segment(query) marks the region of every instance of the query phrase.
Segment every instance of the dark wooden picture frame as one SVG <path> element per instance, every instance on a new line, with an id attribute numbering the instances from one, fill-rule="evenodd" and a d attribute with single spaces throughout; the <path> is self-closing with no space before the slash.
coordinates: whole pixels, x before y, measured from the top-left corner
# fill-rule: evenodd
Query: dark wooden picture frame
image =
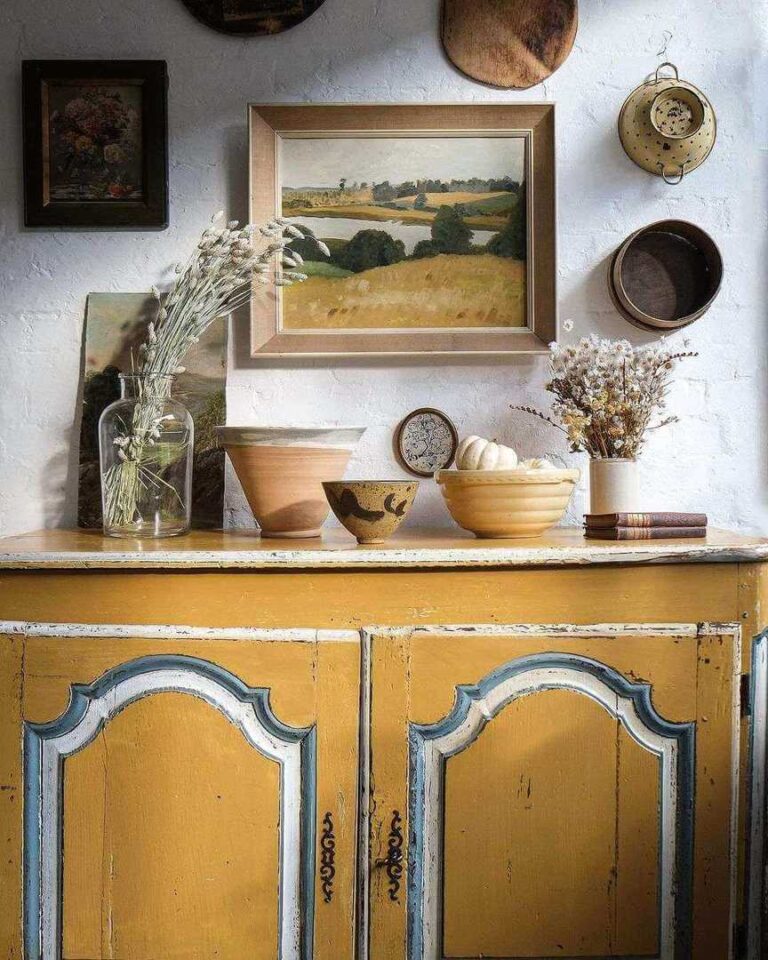
<path id="1" fill-rule="evenodd" d="M 281 161 L 284 140 L 359 137 L 472 137 L 517 136 L 526 137 L 527 275 L 527 323 L 518 327 L 400 327 L 396 329 L 288 329 L 283 324 L 282 295 L 254 297 L 251 308 L 251 354 L 254 358 L 345 355 L 438 355 L 443 354 L 488 355 L 548 353 L 548 344 L 557 339 L 555 142 L 555 109 L 552 103 L 525 103 L 517 104 L 468 104 L 390 105 L 358 104 L 249 105 L 250 158 L 250 220 L 261 223 L 283 213 Z"/>
<path id="2" fill-rule="evenodd" d="M 24 221 L 26 226 L 38 227 L 165 228 L 168 224 L 167 66 L 165 61 L 118 60 L 114 61 L 38 60 L 22 62 L 24 164 Z M 51 92 L 57 87 L 139 87 L 141 91 L 138 123 L 140 128 L 140 195 L 135 197 L 114 196 L 103 199 L 65 199 L 51 196 Z"/>

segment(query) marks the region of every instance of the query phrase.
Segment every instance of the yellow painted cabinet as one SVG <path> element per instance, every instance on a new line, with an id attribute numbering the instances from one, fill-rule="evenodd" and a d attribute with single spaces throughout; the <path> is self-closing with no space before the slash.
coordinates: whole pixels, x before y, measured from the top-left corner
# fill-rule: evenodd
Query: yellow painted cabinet
<path id="1" fill-rule="evenodd" d="M 365 639 L 371 674 L 367 732 L 370 752 L 368 920 L 367 948 L 371 960 L 441 960 L 447 958 L 655 957 L 661 960 L 725 960 L 730 957 L 735 904 L 735 795 L 738 770 L 740 630 L 734 626 L 615 627 L 423 629 L 373 632 Z"/>
<path id="2" fill-rule="evenodd" d="M 9 854 L 0 863 L 0 956 L 12 960 L 510 960 L 563 957 L 725 960 L 731 957 L 736 905 L 736 845 L 740 653 L 735 625 L 373 628 L 359 631 L 37 624 L 9 625 L 0 635 L 0 811 Z"/>
<path id="3" fill-rule="evenodd" d="M 18 725 L 5 709 L 1 731 L 5 818 L 15 818 L 21 831 L 20 800 L 23 792 L 23 872 L 16 853 L 3 874 L 1 956 L 18 959 L 19 876 L 24 875 L 24 956 L 30 960 L 332 960 L 352 956 L 354 935 L 360 653 L 359 634 L 350 632 L 28 625 L 23 632 L 2 635 L 3 702 L 16 698 Z M 20 728 L 24 733 L 23 751 L 13 748 Z"/>

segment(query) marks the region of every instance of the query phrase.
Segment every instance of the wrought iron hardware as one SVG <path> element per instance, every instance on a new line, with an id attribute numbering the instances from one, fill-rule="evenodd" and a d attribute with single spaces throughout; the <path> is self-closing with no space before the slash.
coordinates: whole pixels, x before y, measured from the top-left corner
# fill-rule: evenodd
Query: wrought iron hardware
<path id="1" fill-rule="evenodd" d="M 388 892 L 389 898 L 392 902 L 399 902 L 399 893 L 404 866 L 402 849 L 404 841 L 402 826 L 402 817 L 399 811 L 394 809 L 389 832 L 388 839 L 387 857 L 385 863 L 389 888 Z"/>
<path id="2" fill-rule="evenodd" d="M 335 856 L 336 840 L 332 815 L 329 810 L 324 816 L 322 823 L 323 827 L 320 839 L 321 853 L 320 878 L 324 901 L 327 904 L 331 903 L 334 892 L 333 888 L 335 873 Z"/>

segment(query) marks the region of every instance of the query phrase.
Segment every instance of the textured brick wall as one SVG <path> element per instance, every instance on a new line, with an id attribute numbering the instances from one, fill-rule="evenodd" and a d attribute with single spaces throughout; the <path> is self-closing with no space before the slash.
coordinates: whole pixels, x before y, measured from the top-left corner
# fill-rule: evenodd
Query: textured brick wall
<path id="1" fill-rule="evenodd" d="M 648 340 L 615 315 L 605 287 L 606 258 L 632 229 L 667 215 L 695 220 L 714 234 L 727 264 L 724 288 L 714 308 L 686 334 L 701 358 L 688 364 L 670 400 L 684 422 L 654 436 L 642 463 L 648 506 L 706 509 L 717 524 L 768 532 L 766 497 L 766 219 L 764 107 L 766 96 L 765 9 L 753 0 L 677 0 L 582 0 L 580 32 L 571 58 L 547 84 L 521 95 L 486 89 L 462 77 L 444 60 L 437 36 L 438 0 L 328 0 L 316 16 L 284 36 L 247 41 L 220 36 L 197 23 L 177 0 L 5 0 L 0 9 L 0 529 L 4 534 L 74 521 L 76 498 L 75 435 L 81 328 L 87 292 L 146 290 L 188 246 L 210 214 L 221 207 L 242 218 L 247 206 L 245 103 L 249 101 L 417 101 L 554 100 L 558 109 L 559 265 L 561 316 L 576 321 L 572 337 L 590 332 Z M 22 229 L 19 63 L 24 58 L 166 58 L 170 74 L 171 228 L 163 232 L 30 231 Z M 463 431 L 499 436 L 528 454 L 565 451 L 556 434 L 509 413 L 509 402 L 544 402 L 545 365 L 541 359 L 477 362 L 310 361 L 269 369 L 249 361 L 246 326 L 236 325 L 227 396 L 231 422 L 369 424 L 349 475 L 397 475 L 391 456 L 391 428 L 406 411 L 425 404 L 443 407 Z M 711 94 L 720 122 L 719 143 L 706 165 L 675 189 L 643 173 L 626 160 L 615 134 L 617 113 L 627 92 L 663 58 Z M 447 522 L 437 491 L 426 484 L 413 515 L 413 523 Z M 233 521 L 249 522 L 235 483 L 228 496 Z M 584 504 L 581 493 L 571 513 L 575 519 Z"/>

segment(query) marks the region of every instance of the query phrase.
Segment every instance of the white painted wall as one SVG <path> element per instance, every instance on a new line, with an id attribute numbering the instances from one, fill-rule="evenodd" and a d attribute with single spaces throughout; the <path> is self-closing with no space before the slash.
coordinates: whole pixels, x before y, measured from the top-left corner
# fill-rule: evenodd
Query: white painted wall
<path id="1" fill-rule="evenodd" d="M 196 22 L 177 0 L 5 0 L 0 9 L 0 532 L 7 534 L 75 521 L 77 402 L 83 308 L 87 292 L 144 290 L 186 251 L 211 213 L 224 206 L 232 216 L 245 216 L 247 191 L 245 106 L 248 101 L 556 101 L 558 107 L 559 269 L 561 316 L 575 319 L 572 337 L 592 331 L 642 342 L 650 340 L 616 316 L 605 287 L 606 259 L 631 230 L 667 215 L 691 219 L 713 233 L 725 256 L 726 280 L 716 306 L 686 334 L 701 357 L 687 364 L 670 400 L 684 422 L 657 434 L 648 445 L 641 469 L 649 507 L 707 510 L 715 524 L 768 533 L 765 450 L 767 371 L 765 130 L 761 102 L 766 100 L 766 9 L 754 0 L 581 0 L 581 25 L 575 49 L 563 68 L 546 84 L 520 95 L 487 89 L 459 75 L 442 55 L 438 37 L 438 0 L 330 0 L 306 23 L 278 37 L 244 40 L 221 36 Z M 61 232 L 23 229 L 20 94 L 21 58 L 165 58 L 169 65 L 171 227 L 165 232 Z M 349 475 L 400 475 L 391 455 L 391 432 L 404 412 L 425 404 L 442 407 L 462 431 L 498 436 L 530 455 L 555 450 L 567 454 L 556 433 L 508 411 L 509 403 L 545 402 L 545 360 L 401 362 L 344 360 L 294 362 L 268 368 L 249 361 L 246 324 L 236 324 L 228 392 L 230 422 L 369 424 Z M 707 164 L 675 189 L 642 172 L 624 156 L 616 136 L 616 117 L 624 97 L 660 60 L 669 58 L 712 97 L 720 123 L 719 143 Z M 432 485 L 425 484 L 411 518 L 414 524 L 450 522 Z M 248 523 L 238 491 L 229 491 L 231 518 Z M 581 492 L 570 514 L 575 520 L 585 504 Z"/>

